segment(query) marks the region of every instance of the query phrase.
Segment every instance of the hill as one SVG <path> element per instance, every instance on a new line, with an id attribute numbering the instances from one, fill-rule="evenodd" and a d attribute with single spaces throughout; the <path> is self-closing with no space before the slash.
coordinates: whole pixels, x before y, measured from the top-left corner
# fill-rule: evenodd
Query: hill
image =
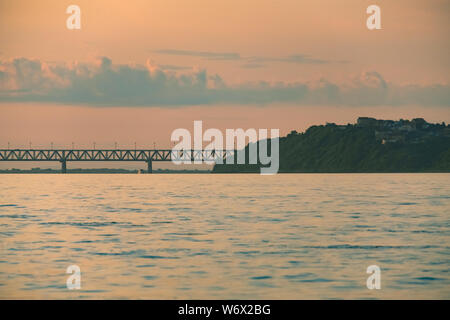
<path id="1" fill-rule="evenodd" d="M 319 172 L 339 173 L 362 172 L 450 172 L 450 127 L 443 124 L 431 124 L 422 119 L 404 120 L 397 121 L 389 120 L 379 120 L 371 118 L 359 118 L 357 124 L 337 125 L 332 123 L 310 127 L 303 134 L 293 131 L 285 137 L 281 137 L 279 142 L 280 152 L 280 167 L 279 172 L 306 172 L 310 173 Z M 214 165 L 213 173 L 260 172 L 260 165 L 249 165 Z M 245 150 L 248 156 L 248 144 Z"/>

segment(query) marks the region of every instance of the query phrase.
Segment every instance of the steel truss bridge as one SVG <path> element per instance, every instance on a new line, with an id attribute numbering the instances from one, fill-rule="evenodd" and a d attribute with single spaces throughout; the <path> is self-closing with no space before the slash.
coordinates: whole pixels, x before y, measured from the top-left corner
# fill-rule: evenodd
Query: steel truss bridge
<path id="1" fill-rule="evenodd" d="M 155 149 L 151 150 L 109 149 L 0 149 L 0 161 L 57 161 L 61 163 L 61 173 L 67 173 L 67 161 L 138 161 L 147 163 L 147 172 L 152 174 L 152 163 L 155 161 L 178 161 L 198 163 L 206 162 L 215 163 L 220 162 L 225 164 L 225 159 L 234 155 L 235 150 L 183 150 Z"/>

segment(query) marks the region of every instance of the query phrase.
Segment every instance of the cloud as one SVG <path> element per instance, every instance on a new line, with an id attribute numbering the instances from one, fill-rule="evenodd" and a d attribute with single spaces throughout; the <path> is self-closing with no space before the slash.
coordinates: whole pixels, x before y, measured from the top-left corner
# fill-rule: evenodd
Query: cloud
<path id="1" fill-rule="evenodd" d="M 249 69 L 264 68 L 266 65 L 259 63 L 246 63 L 240 66 L 240 67 L 245 69 Z"/>
<path id="2" fill-rule="evenodd" d="M 249 58 L 250 63 L 251 62 L 257 63 L 270 62 L 282 62 L 286 63 L 303 64 L 324 64 L 333 62 L 334 61 L 312 58 L 311 56 L 302 54 L 295 54 L 297 55 L 292 55 L 285 57 L 257 57 Z"/>
<path id="3" fill-rule="evenodd" d="M 76 62 L 68 64 L 47 63 L 35 59 L 19 58 L 0 62 L 0 102 L 38 102 L 80 104 L 99 106 L 170 106 L 227 104 L 260 105 L 275 103 L 287 103 L 299 105 L 387 106 L 404 105 L 439 106 L 450 106 L 450 89 L 448 85 L 440 84 L 427 86 L 411 85 L 396 85 L 388 82 L 376 71 L 365 72 L 342 83 L 335 83 L 325 79 L 313 82 L 302 82 L 288 83 L 284 82 L 272 83 L 264 81 L 232 85 L 228 84 L 217 74 L 209 75 L 205 69 L 193 69 L 186 73 L 181 73 L 156 65 L 149 60 L 146 65 L 130 65 L 114 64 L 108 57 L 101 57 L 94 63 L 84 63 Z"/>
<path id="4" fill-rule="evenodd" d="M 164 50 L 159 50 L 155 51 L 156 53 L 169 55 L 186 56 L 200 57 L 205 58 L 211 60 L 240 60 L 241 58 L 240 54 L 231 52 L 217 52 L 195 51 L 184 50 L 166 49 L 162 49 Z"/>
<path id="5" fill-rule="evenodd" d="M 209 60 L 235 60 L 247 62 L 241 67 L 248 68 L 259 68 L 265 65 L 262 63 L 277 62 L 299 64 L 316 64 L 339 63 L 347 63 L 348 61 L 329 60 L 314 58 L 309 55 L 303 54 L 295 54 L 284 57 L 266 57 L 262 56 L 244 57 L 238 53 L 230 52 L 218 52 L 196 51 L 169 49 L 156 50 L 155 53 L 169 55 L 185 56 L 200 57 Z"/>
<path id="6" fill-rule="evenodd" d="M 163 70 L 190 70 L 193 68 L 191 67 L 186 66 L 172 65 L 159 65 L 157 66 Z"/>

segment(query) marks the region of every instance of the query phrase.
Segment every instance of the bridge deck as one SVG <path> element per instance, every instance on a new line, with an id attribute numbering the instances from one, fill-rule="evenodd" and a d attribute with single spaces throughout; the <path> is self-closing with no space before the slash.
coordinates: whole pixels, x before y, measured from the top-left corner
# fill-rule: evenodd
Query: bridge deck
<path id="1" fill-rule="evenodd" d="M 144 161 L 148 163 L 148 170 L 151 174 L 153 161 L 201 161 L 216 162 L 219 160 L 225 160 L 226 158 L 234 155 L 234 150 L 181 150 L 159 149 L 141 149 L 137 150 L 125 149 L 0 149 L 0 161 L 58 161 L 62 163 L 62 171 L 66 172 L 66 161 Z"/>

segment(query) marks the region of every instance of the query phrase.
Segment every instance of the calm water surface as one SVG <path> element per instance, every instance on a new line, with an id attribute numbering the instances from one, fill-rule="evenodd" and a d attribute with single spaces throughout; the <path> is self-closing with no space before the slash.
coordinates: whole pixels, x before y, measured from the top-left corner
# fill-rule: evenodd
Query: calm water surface
<path id="1" fill-rule="evenodd" d="M 80 175 L 0 175 L 0 298 L 63 299 L 91 298 L 182 299 L 297 299 L 320 298 L 333 299 L 450 298 L 450 174 L 281 174 L 274 176 L 246 175 L 118 175 Z M 381 268 L 381 290 L 368 290 L 366 286 L 366 267 L 374 264 Z M 68 290 L 66 268 L 74 264 L 81 268 L 81 290 Z"/>

